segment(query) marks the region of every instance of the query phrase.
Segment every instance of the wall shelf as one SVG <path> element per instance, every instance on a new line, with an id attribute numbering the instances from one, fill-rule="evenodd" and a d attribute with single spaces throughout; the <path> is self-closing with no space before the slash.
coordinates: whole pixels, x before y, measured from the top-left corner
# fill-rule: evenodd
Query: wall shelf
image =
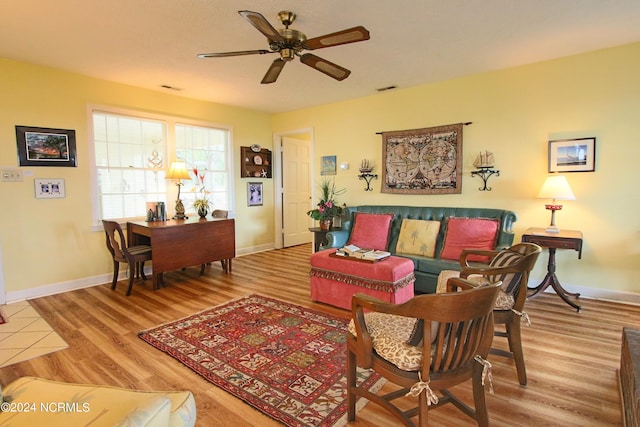
<path id="1" fill-rule="evenodd" d="M 367 184 L 367 186 L 364 191 L 373 191 L 373 188 L 370 187 L 370 184 L 373 179 L 377 179 L 378 178 L 377 174 L 366 173 L 362 173 L 358 176 L 360 180 L 365 180 Z"/>
<path id="2" fill-rule="evenodd" d="M 241 150 L 240 163 L 241 178 L 272 178 L 272 152 L 267 149 L 262 149 L 257 152 L 248 147 L 241 146 L 240 149 Z"/>
<path id="3" fill-rule="evenodd" d="M 480 176 L 483 181 L 484 185 L 483 187 L 479 187 L 479 191 L 490 191 L 493 189 L 487 186 L 487 182 L 489 178 L 493 175 L 499 176 L 500 174 L 499 170 L 492 169 L 488 167 L 479 167 L 478 170 L 470 172 L 472 176 Z"/>

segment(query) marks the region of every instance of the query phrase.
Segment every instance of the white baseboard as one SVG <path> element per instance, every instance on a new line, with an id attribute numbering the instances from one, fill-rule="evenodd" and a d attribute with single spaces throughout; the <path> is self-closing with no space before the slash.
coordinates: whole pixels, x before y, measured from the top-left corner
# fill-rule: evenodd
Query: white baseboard
<path id="1" fill-rule="evenodd" d="M 113 277 L 112 273 L 109 273 L 101 275 L 62 282 L 50 284 L 18 291 L 11 291 L 6 293 L 6 303 L 9 303 L 37 298 L 56 294 L 104 284 L 111 283 Z M 240 249 L 236 251 L 236 256 L 242 256 L 254 253 L 266 251 L 274 249 L 274 244 L 267 244 L 258 246 Z M 122 268 L 119 274 L 119 280 L 124 280 L 128 278 L 128 269 Z M 151 274 L 151 267 L 147 266 L 144 271 L 149 275 Z"/>
<path id="2" fill-rule="evenodd" d="M 14 302 L 42 297 L 56 294 L 86 288 L 112 282 L 113 273 L 101 275 L 46 285 L 19 291 L 10 291 L 6 293 L 6 300 L 8 304 Z M 119 274 L 119 279 L 122 280 L 127 278 L 126 271 Z"/>
<path id="3" fill-rule="evenodd" d="M 101 275 L 68 281 L 50 284 L 25 290 L 6 292 L 6 303 L 10 303 L 19 301 L 32 299 L 109 283 L 112 281 L 112 273 L 106 273 Z M 580 298 L 591 299 L 636 305 L 640 305 L 640 293 L 607 289 L 584 287 L 568 284 L 562 286 L 568 291 L 581 293 Z M 243 248 L 236 251 L 236 256 L 242 256 L 274 249 L 274 244 L 266 244 L 247 248 Z M 532 278 L 529 282 L 530 287 L 536 286 L 542 280 L 539 278 Z M 127 278 L 128 269 L 124 269 L 120 273 L 119 281 Z M 151 268 L 148 267 L 144 270 L 151 275 Z M 551 287 L 544 292 L 555 292 Z"/>

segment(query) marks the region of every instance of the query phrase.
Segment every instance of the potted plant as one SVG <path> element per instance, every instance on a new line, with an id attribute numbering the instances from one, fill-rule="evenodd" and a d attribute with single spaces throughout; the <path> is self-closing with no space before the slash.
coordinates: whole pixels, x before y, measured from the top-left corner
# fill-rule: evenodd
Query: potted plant
<path id="1" fill-rule="evenodd" d="M 336 189 L 334 181 L 326 178 L 320 183 L 321 195 L 321 200 L 317 203 L 316 208 L 308 211 L 307 214 L 312 218 L 319 221 L 321 230 L 326 231 L 330 230 L 333 222 L 333 218 L 341 214 L 343 209 L 336 203 L 336 196 L 344 193 L 346 189 Z"/>
<path id="2" fill-rule="evenodd" d="M 200 180 L 200 187 L 197 192 L 199 193 L 193 203 L 193 207 L 201 218 L 205 218 L 209 211 L 212 206 L 211 203 L 206 196 L 208 193 L 205 188 L 204 181 L 204 175 L 200 175 L 197 168 L 192 169 L 196 177 L 196 180 Z"/>

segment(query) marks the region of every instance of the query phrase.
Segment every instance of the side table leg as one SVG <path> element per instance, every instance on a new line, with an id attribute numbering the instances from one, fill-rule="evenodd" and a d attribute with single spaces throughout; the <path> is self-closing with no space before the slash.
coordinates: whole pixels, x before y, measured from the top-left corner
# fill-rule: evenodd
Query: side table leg
<path id="1" fill-rule="evenodd" d="M 547 269 L 547 274 L 541 284 L 533 288 L 528 288 L 528 290 L 533 291 L 527 298 L 532 298 L 538 295 L 550 286 L 551 286 L 558 295 L 568 304 L 575 308 L 577 312 L 581 312 L 582 308 L 568 298 L 569 296 L 574 297 L 579 297 L 580 293 L 570 293 L 563 288 L 555 274 L 556 268 L 555 256 L 556 248 L 548 248 L 549 253 L 549 257 Z"/>
<path id="2" fill-rule="evenodd" d="M 533 298 L 537 296 L 541 293 L 545 291 L 548 287 L 552 285 L 553 281 L 553 277 L 552 273 L 547 273 L 547 274 L 543 280 L 538 286 L 534 287 L 526 288 L 530 291 L 534 291 L 528 295 L 527 298 L 529 299 Z"/>
<path id="3" fill-rule="evenodd" d="M 580 293 L 570 293 L 565 290 L 559 282 L 557 278 L 554 273 L 552 280 L 552 287 L 561 298 L 563 300 L 568 304 L 576 309 L 579 314 L 582 310 L 582 308 L 574 302 L 568 298 L 570 296 L 575 297 L 579 297 Z"/>
<path id="4" fill-rule="evenodd" d="M 555 258 L 556 248 L 548 248 L 548 258 L 547 273 L 545 277 L 541 283 L 537 286 L 532 288 L 528 288 L 529 291 L 534 291 L 527 298 L 532 298 L 536 296 L 547 289 L 548 287 L 552 285 L 554 279 L 556 267 Z"/>

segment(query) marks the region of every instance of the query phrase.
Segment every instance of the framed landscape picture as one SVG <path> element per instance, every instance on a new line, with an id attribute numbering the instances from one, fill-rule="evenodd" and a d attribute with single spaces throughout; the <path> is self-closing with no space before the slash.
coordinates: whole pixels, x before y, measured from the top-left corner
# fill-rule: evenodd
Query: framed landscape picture
<path id="1" fill-rule="evenodd" d="M 321 175 L 336 175 L 336 157 L 337 156 L 334 155 L 330 156 L 322 156 L 321 161 Z"/>
<path id="2" fill-rule="evenodd" d="M 20 166 L 42 166 L 77 167 L 76 156 L 76 147 L 75 130 L 70 130 L 21 126 L 16 126 L 16 135 L 19 163 Z"/>
<path id="3" fill-rule="evenodd" d="M 566 139 L 560 140 L 553 140 L 549 141 L 548 158 L 548 172 L 591 172 L 595 170 L 595 151 L 596 137 L 588 138 Z"/>

